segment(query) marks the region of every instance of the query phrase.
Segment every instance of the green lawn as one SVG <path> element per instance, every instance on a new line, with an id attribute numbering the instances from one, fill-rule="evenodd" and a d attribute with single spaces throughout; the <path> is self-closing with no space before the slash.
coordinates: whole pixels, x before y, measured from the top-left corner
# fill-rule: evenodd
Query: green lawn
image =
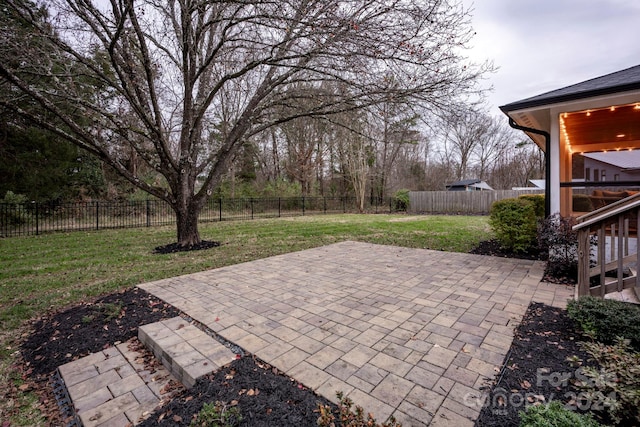
<path id="1" fill-rule="evenodd" d="M 5 239 L 0 240 L 0 328 L 7 330 L 15 328 L 33 315 L 90 297 L 153 280 L 205 270 L 346 240 L 350 240 L 410 247 L 465 252 L 490 235 L 486 217 L 475 216 L 336 215 L 213 223 L 200 225 L 202 239 L 221 241 L 221 247 L 208 250 L 165 255 L 152 254 L 152 248 L 175 241 L 175 230 L 169 227 L 80 232 Z"/>

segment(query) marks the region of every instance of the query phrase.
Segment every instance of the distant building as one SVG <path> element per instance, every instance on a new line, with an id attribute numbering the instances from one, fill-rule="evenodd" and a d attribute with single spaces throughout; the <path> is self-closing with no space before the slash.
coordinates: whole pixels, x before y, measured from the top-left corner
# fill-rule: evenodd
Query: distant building
<path id="1" fill-rule="evenodd" d="M 584 153 L 584 175 L 585 181 L 595 182 L 604 181 L 627 181 L 638 180 L 640 176 L 640 150 L 622 150 L 620 151 L 613 151 Z"/>
<path id="2" fill-rule="evenodd" d="M 447 191 L 493 191 L 493 189 L 485 182 L 479 179 L 468 179 L 452 183 L 446 186 Z"/>
<path id="3" fill-rule="evenodd" d="M 545 189 L 545 180 L 543 179 L 530 179 L 529 182 L 533 186 L 521 187 L 512 187 L 512 190 L 520 191 L 527 190 L 540 190 L 544 191 Z"/>

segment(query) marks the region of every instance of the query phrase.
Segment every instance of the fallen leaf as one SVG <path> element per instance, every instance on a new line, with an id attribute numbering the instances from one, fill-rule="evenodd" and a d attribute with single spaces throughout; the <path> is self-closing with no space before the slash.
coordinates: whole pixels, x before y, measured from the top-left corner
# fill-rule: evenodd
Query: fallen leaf
<path id="1" fill-rule="evenodd" d="M 182 417 L 178 415 L 174 415 L 173 417 L 173 421 L 177 423 L 181 422 L 182 421 Z"/>
<path id="2" fill-rule="evenodd" d="M 520 386 L 524 389 L 529 389 L 531 387 L 531 383 L 529 381 L 525 380 L 524 380 L 520 382 Z"/>

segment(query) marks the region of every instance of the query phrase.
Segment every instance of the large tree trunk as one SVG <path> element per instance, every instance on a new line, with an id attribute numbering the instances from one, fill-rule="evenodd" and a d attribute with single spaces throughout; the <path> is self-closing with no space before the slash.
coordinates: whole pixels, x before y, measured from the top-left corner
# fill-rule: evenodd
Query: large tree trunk
<path id="1" fill-rule="evenodd" d="M 198 224 L 198 218 L 200 209 L 195 208 L 187 204 L 185 207 L 174 207 L 176 215 L 178 244 L 184 247 L 197 245 L 201 243 L 201 239 L 199 235 Z"/>

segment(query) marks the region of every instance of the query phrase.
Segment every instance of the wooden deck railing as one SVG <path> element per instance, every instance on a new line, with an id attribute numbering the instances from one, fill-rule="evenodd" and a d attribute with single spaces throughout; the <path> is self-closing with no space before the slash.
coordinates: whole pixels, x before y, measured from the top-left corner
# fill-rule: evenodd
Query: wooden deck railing
<path id="1" fill-rule="evenodd" d="M 603 297 L 608 293 L 621 291 L 625 289 L 640 286 L 640 281 L 637 274 L 637 268 L 640 263 L 640 253 L 638 249 L 638 231 L 640 227 L 640 194 L 636 194 L 579 217 L 573 229 L 578 232 L 578 283 L 575 294 L 576 298 L 585 295 L 590 295 Z M 592 254 L 592 236 L 596 249 L 595 254 Z"/>

